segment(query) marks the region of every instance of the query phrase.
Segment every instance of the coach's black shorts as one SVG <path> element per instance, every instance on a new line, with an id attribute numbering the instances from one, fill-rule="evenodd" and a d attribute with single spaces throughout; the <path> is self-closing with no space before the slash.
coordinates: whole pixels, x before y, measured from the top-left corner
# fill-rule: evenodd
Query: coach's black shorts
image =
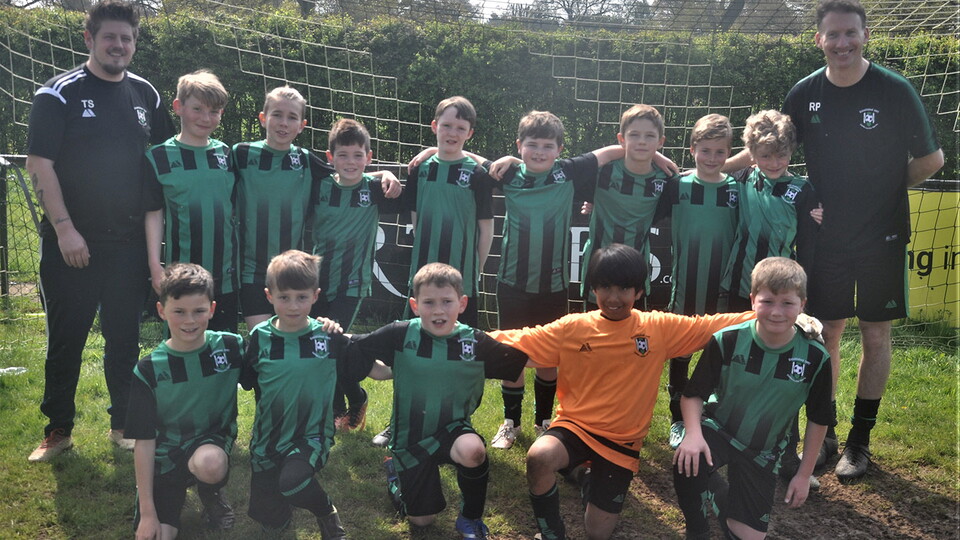
<path id="1" fill-rule="evenodd" d="M 445 464 L 457 465 L 450 457 L 451 450 L 454 443 L 460 436 L 473 433 L 484 439 L 471 428 L 462 425 L 448 433 L 437 435 L 440 444 L 437 451 L 428 456 L 421 458 L 419 464 L 413 467 L 398 471 L 398 475 L 401 493 L 401 497 L 407 516 L 425 516 L 439 513 L 447 506 L 443 494 L 439 466 Z"/>
<path id="2" fill-rule="evenodd" d="M 808 313 L 823 320 L 839 320 L 855 316 L 864 321 L 871 322 L 889 321 L 906 317 L 908 300 L 906 265 L 906 247 L 899 243 L 888 245 L 884 243 L 854 253 L 838 250 L 826 250 L 818 247 L 812 273 L 808 280 Z"/>
<path id="3" fill-rule="evenodd" d="M 562 427 L 551 427 L 543 435 L 555 437 L 565 448 L 569 457 L 569 463 L 567 469 L 572 470 L 577 466 L 587 461 L 591 461 L 590 472 L 585 489 L 585 501 L 608 513 L 617 514 L 621 512 L 627 490 L 634 475 L 630 470 L 615 464 L 599 455 L 574 433 Z"/>

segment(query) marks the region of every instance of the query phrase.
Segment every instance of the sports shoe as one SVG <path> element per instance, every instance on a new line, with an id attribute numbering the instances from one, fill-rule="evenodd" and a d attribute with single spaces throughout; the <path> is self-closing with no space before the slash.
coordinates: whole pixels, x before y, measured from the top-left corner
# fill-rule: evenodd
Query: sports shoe
<path id="1" fill-rule="evenodd" d="M 334 411 L 334 424 L 336 432 L 340 432 L 349 431 L 348 427 L 349 421 L 347 415 L 345 411 Z"/>
<path id="2" fill-rule="evenodd" d="M 389 444 L 391 437 L 391 427 L 389 424 L 371 440 L 372 445 L 379 447 L 385 447 Z"/>
<path id="3" fill-rule="evenodd" d="M 551 424 L 551 420 L 547 419 L 549 420 L 545 420 L 540 424 L 535 424 L 534 428 L 535 434 L 535 438 L 538 438 L 544 434 L 549 428 Z"/>
<path id="4" fill-rule="evenodd" d="M 781 479 L 788 482 L 796 475 L 800 464 L 800 458 L 796 452 L 788 449 L 781 457 L 780 462 L 780 467 L 778 473 Z"/>
<path id="5" fill-rule="evenodd" d="M 235 520 L 235 515 L 233 510 L 224 497 L 222 490 L 213 491 L 211 492 L 198 489 L 198 494 L 204 508 L 201 515 L 201 519 L 205 526 L 212 529 L 226 530 L 233 527 Z"/>
<path id="6" fill-rule="evenodd" d="M 826 437 L 820 448 L 815 466 L 815 471 L 821 470 L 832 457 L 837 454 L 839 444 L 837 439 L 834 437 Z M 803 452 L 799 453 L 799 457 L 802 461 Z"/>
<path id="7" fill-rule="evenodd" d="M 317 521 L 321 534 L 322 540 L 346 540 L 347 536 L 339 519 L 339 515 L 335 506 L 331 513 L 322 517 L 317 517 Z"/>
<path id="8" fill-rule="evenodd" d="M 111 429 L 108 435 L 108 439 L 119 448 L 122 450 L 133 451 L 135 444 L 135 439 L 124 438 L 124 430 Z"/>
<path id="9" fill-rule="evenodd" d="M 472 520 L 467 518 L 460 514 L 456 521 L 456 529 L 461 535 L 463 539 L 486 539 L 489 533 L 489 529 L 480 518 Z"/>
<path id="10" fill-rule="evenodd" d="M 362 430 L 365 426 L 368 401 L 365 396 L 363 403 L 358 407 L 349 407 L 346 414 L 347 423 L 345 431 Z"/>
<path id="11" fill-rule="evenodd" d="M 671 449 L 677 449 L 681 443 L 685 435 L 684 424 L 682 421 L 676 421 L 671 424 L 669 432 L 669 437 L 668 441 Z"/>
<path id="12" fill-rule="evenodd" d="M 72 436 L 65 435 L 63 429 L 56 429 L 51 432 L 29 456 L 27 461 L 34 462 L 45 462 L 59 455 L 73 446 Z"/>
<path id="13" fill-rule="evenodd" d="M 835 471 L 836 476 L 841 482 L 853 480 L 861 477 L 865 475 L 869 467 L 871 453 L 868 446 L 848 442 L 836 466 Z"/>
<path id="14" fill-rule="evenodd" d="M 838 439 L 835 437 L 826 437 L 821 446 L 816 463 L 815 469 L 823 468 L 830 459 L 838 453 L 839 445 Z"/>
<path id="15" fill-rule="evenodd" d="M 491 443 L 491 447 L 502 449 L 508 449 L 512 447 L 520 430 L 519 426 L 515 426 L 512 419 L 505 419 L 499 428 Z"/>
<path id="16" fill-rule="evenodd" d="M 405 514 L 405 508 L 402 502 L 399 479 L 392 457 L 386 456 L 383 461 L 383 467 L 385 471 L 387 479 L 387 494 L 393 507 L 402 518 Z"/>

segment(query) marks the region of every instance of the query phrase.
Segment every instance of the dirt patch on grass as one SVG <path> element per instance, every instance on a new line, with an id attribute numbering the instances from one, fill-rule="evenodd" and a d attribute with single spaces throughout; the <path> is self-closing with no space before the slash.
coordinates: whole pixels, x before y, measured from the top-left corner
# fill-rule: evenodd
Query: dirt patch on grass
<path id="1" fill-rule="evenodd" d="M 944 539 L 960 537 L 960 524 L 957 493 L 938 493 L 929 490 L 918 480 L 874 464 L 866 476 L 855 483 L 841 484 L 832 473 L 832 463 L 819 475 L 821 490 L 812 493 L 804 506 L 798 509 L 790 509 L 783 502 L 786 486 L 783 482 L 778 487 L 768 537 L 772 539 Z M 671 473 L 658 461 L 650 460 L 642 464 L 640 473 L 634 480 L 619 524 L 613 537 L 618 540 L 683 538 L 683 518 L 677 506 Z M 569 539 L 581 539 L 586 537 L 583 525 L 583 512 L 576 487 L 568 483 L 561 487 L 562 509 Z M 721 538 L 719 527 L 713 524 L 714 538 Z M 524 536 L 500 536 L 499 538 L 528 538 Z"/>

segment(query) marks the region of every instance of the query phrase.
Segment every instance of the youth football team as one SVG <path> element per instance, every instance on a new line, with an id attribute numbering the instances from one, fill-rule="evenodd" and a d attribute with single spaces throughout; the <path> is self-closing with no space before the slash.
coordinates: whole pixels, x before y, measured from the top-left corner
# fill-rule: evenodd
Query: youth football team
<path id="1" fill-rule="evenodd" d="M 484 437 L 471 425 L 487 379 L 502 380 L 504 419 L 490 445 L 507 451 L 521 432 L 524 368 L 535 368 L 533 439 L 526 454 L 526 476 L 539 539 L 565 539 L 556 473 L 580 483 L 588 538 L 609 538 L 616 525 L 651 423 L 663 366 L 668 365 L 675 488 L 689 538 L 709 538 L 712 513 L 726 538 L 763 538 L 768 527 L 778 476 L 786 481 L 785 502 L 796 508 L 809 496 L 826 431 L 836 424 L 830 359 L 814 320 L 803 314 L 815 235 L 822 213 L 811 184 L 787 169 L 798 138 L 790 117 L 772 110 L 750 116 L 742 138 L 755 166 L 726 174 L 734 132 L 728 118 L 712 113 L 695 122 L 689 144 L 697 168 L 682 175 L 658 151 L 665 142 L 663 117 L 653 106 L 637 104 L 623 112 L 615 144 L 564 160 L 564 125 L 555 114 L 534 110 L 519 120 L 517 154 L 492 161 L 464 150 L 478 119 L 473 105 L 461 95 L 442 100 L 431 123 L 438 144 L 415 158 L 404 186 L 390 172 L 366 173 L 372 159 L 370 136 L 362 124 L 342 118 L 331 126 L 325 162 L 317 153 L 292 144 L 305 126 L 306 100 L 290 86 L 268 91 L 260 117 L 266 139 L 229 146 L 212 138 L 224 111 L 228 93 L 213 72 L 199 71 L 180 77 L 173 109 L 181 122 L 181 133 L 147 150 L 143 168 L 145 223 L 150 275 L 169 337 L 136 365 L 124 435 L 133 448 L 138 494 L 134 527 L 138 538 L 176 538 L 187 487 L 196 483 L 206 525 L 216 529 L 232 528 L 236 517 L 224 495 L 237 428 L 237 386 L 254 391 L 257 403 L 250 444 L 251 479 L 248 515 L 269 533 L 285 529 L 296 506 L 314 514 L 324 540 L 348 537 L 336 507 L 316 475 L 327 464 L 335 434 L 364 428 L 368 400 L 361 379 L 393 379 L 391 423 L 373 441 L 387 447 L 387 493 L 398 512 L 414 526 L 428 526 L 445 507 L 439 467 L 452 464 L 462 496 L 455 528 L 463 538 L 487 538 L 483 519 L 490 465 Z M 408 318 L 364 335 L 346 335 L 371 287 L 379 216 L 409 210 L 414 228 Z M 494 238 L 492 195 L 501 190 L 506 206 L 497 288 L 500 331 L 478 330 L 478 280 Z M 650 283 L 648 230 L 666 216 L 672 217 L 673 281 L 668 312 L 644 311 Z M 570 227 L 574 205 L 582 201 L 591 221 L 581 280 L 586 312 L 568 314 Z M 802 456 L 798 455 L 800 407 L 807 409 Z M 237 312 L 242 312 L 250 335 L 238 336 Z M 690 376 L 690 354 L 702 350 Z"/>

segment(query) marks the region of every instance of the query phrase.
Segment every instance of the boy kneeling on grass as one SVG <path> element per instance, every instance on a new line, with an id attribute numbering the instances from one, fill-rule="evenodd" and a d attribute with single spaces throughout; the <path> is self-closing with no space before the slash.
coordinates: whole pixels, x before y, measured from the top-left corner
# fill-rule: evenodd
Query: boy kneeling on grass
<path id="1" fill-rule="evenodd" d="M 214 279 L 208 271 L 196 264 L 187 263 L 168 266 L 159 283 L 158 314 L 168 324 L 170 337 L 136 365 L 131 386 L 130 401 L 124 434 L 134 440 L 134 464 L 138 494 L 134 523 L 137 538 L 171 540 L 177 536 L 187 487 L 195 483 L 204 508 L 203 521 L 211 528 L 228 529 L 234 524 L 234 512 L 221 495 L 228 477 L 229 455 L 237 434 L 237 390 L 242 354 L 242 339 L 234 333 L 208 331 L 207 326 L 215 312 Z"/>
<path id="2" fill-rule="evenodd" d="M 276 315 L 252 328 L 243 362 L 241 381 L 243 388 L 256 390 L 257 404 L 250 445 L 251 482 L 248 514 L 269 533 L 282 531 L 291 521 L 293 507 L 305 508 L 316 517 L 322 540 L 341 540 L 347 538 L 336 508 L 316 477 L 316 473 L 327 463 L 335 431 L 333 405 L 334 393 L 338 380 L 357 382 L 367 376 L 378 379 L 390 378 L 390 369 L 373 359 L 348 362 L 346 352 L 348 340 L 343 334 L 332 332 L 331 321 L 310 318 L 310 311 L 320 292 L 318 285 L 320 257 L 296 250 L 288 250 L 274 257 L 267 267 L 265 293 Z"/>
<path id="3" fill-rule="evenodd" d="M 472 428 L 471 417 L 482 399 L 485 379 L 517 379 L 525 366 L 535 367 L 522 352 L 496 342 L 483 332 L 457 321 L 467 304 L 461 273 L 452 266 L 441 263 L 430 263 L 419 269 L 413 278 L 410 305 L 417 318 L 392 323 L 366 335 L 354 336 L 349 356 L 367 359 L 378 358 L 393 369 L 394 391 L 389 447 L 392 457 L 387 460 L 388 491 L 399 511 L 405 513 L 411 525 L 422 527 L 433 523 L 438 513 L 445 508 L 439 465 L 454 464 L 462 497 L 461 510 L 456 522 L 456 530 L 465 539 L 485 539 L 489 531 L 483 521 L 489 469 L 484 439 Z"/>
<path id="4" fill-rule="evenodd" d="M 806 302 L 806 274 L 797 262 L 780 256 L 762 260 L 753 269 L 750 299 L 757 319 L 722 329 L 710 339 L 680 400 L 686 434 L 674 455 L 674 481 L 680 507 L 686 519 L 687 538 L 710 538 L 708 511 L 716 511 L 726 538 L 759 539 L 766 537 L 781 458 L 790 439 L 790 428 L 803 404 L 808 418 L 802 460 L 786 491 L 785 502 L 793 509 L 803 504 L 808 496 L 811 476 L 828 426 L 837 423 L 831 401 L 831 373 L 828 353 L 822 344 L 806 336 L 797 323 Z M 718 477 L 717 469 L 728 464 L 729 489 Z"/>

